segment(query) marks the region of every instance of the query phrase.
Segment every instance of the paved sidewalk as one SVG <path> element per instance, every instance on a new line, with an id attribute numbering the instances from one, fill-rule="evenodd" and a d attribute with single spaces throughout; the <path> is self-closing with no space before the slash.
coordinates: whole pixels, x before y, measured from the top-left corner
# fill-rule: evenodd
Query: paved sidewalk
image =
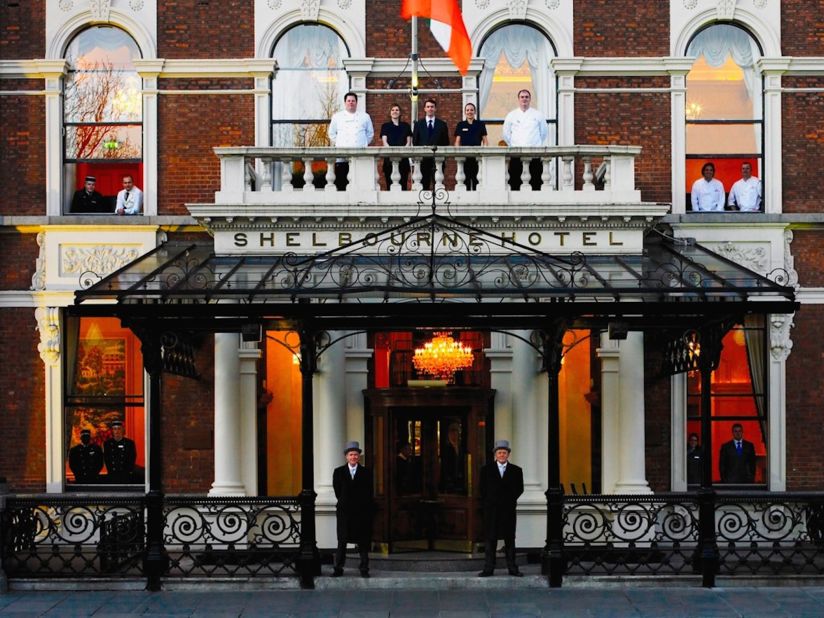
<path id="1" fill-rule="evenodd" d="M 824 617 L 824 586 L 806 587 L 740 587 L 705 589 L 693 587 L 646 587 L 626 585 L 618 588 L 579 587 L 556 590 L 545 589 L 495 590 L 333 590 L 231 591 L 165 592 L 153 593 L 133 591 L 57 592 L 11 592 L 0 596 L 0 614 L 40 616 L 109 616 L 135 614 L 154 616 L 214 616 L 321 617 L 398 618 L 416 616 L 454 618 L 544 616 L 590 616 L 607 617 L 640 616 L 757 617 L 761 616 Z"/>

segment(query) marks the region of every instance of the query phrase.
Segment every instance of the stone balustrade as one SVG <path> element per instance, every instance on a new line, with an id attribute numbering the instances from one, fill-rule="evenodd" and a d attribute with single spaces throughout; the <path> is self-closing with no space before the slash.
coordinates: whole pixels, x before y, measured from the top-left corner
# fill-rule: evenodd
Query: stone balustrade
<path id="1" fill-rule="evenodd" d="M 291 205 L 332 206 L 336 205 L 391 206 L 415 205 L 419 200 L 428 203 L 432 196 L 422 196 L 420 164 L 423 158 L 434 156 L 436 189 L 447 189 L 452 205 L 564 205 L 632 205 L 641 203 L 641 196 L 635 185 L 635 159 L 642 149 L 635 146 L 570 146 L 534 148 L 471 147 L 440 147 L 434 152 L 428 147 L 371 147 L 358 149 L 230 147 L 214 149 L 221 164 L 221 185 L 215 196 L 215 205 L 245 205 L 252 206 Z M 508 168 L 511 157 L 520 157 L 524 163 L 520 190 L 510 188 Z M 465 160 L 470 157 L 478 159 L 478 190 L 469 190 L 465 185 Z M 340 192 L 335 185 L 335 162 L 349 162 L 348 185 Z M 536 190 L 530 186 L 530 159 L 540 159 L 542 167 L 542 186 Z M 399 166 L 402 158 L 408 158 L 412 165 L 409 190 L 401 190 Z M 382 166 L 385 158 L 391 161 L 393 182 L 388 191 L 382 186 L 383 176 Z"/>

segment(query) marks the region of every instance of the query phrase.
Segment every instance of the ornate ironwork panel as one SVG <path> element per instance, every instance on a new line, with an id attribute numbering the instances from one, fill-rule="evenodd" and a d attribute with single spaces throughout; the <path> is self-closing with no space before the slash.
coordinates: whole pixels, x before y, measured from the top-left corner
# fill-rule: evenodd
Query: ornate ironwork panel
<path id="1" fill-rule="evenodd" d="M 87 577 L 141 577 L 145 532 L 144 497 L 113 497 L 85 498 L 45 496 L 26 497 L 9 497 L 3 514 L 4 534 L 3 566 L 8 577 L 44 578 Z"/>
<path id="2" fill-rule="evenodd" d="M 564 501 L 564 519 L 563 540 L 567 574 L 604 575 L 641 575 L 662 574 L 675 575 L 692 573 L 692 563 L 698 540 L 698 504 L 695 496 L 683 494 L 641 496 L 596 495 L 588 496 L 565 496 Z"/>
<path id="3" fill-rule="evenodd" d="M 717 541 L 720 557 L 720 575 L 824 575 L 824 494 L 767 494 L 759 496 L 719 496 L 716 508 Z"/>
<path id="4" fill-rule="evenodd" d="M 166 497 L 164 507 L 164 546 L 170 560 L 168 577 L 267 577 L 295 574 L 296 560 L 300 544 L 299 505 L 296 498 L 215 498 L 183 496 Z"/>

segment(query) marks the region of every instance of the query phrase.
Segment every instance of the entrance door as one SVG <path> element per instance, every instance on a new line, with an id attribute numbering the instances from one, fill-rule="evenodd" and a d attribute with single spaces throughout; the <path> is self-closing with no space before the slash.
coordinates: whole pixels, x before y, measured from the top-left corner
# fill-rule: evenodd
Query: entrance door
<path id="1" fill-rule="evenodd" d="M 392 552 L 429 550 L 471 552 L 480 535 L 480 517 L 477 490 L 478 473 L 488 451 L 488 422 L 491 417 L 492 392 L 485 389 L 448 389 L 423 393 L 412 389 L 370 391 L 367 399 L 373 432 L 371 436 L 378 470 L 377 495 L 379 509 L 375 532 Z"/>
<path id="2" fill-rule="evenodd" d="M 391 411 L 395 441 L 399 448 L 390 478 L 395 488 L 392 504 L 391 536 L 394 550 L 415 549 L 435 549 L 467 551 L 474 516 L 469 482 L 471 478 L 471 457 L 467 448 L 467 409 L 457 409 L 430 411 L 400 408 Z"/>

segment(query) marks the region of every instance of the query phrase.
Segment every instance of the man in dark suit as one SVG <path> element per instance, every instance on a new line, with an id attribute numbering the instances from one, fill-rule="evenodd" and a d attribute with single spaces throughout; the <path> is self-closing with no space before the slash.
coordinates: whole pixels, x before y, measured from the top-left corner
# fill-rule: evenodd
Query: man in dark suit
<path id="1" fill-rule="evenodd" d="M 515 561 L 516 506 L 518 497 L 523 493 L 523 469 L 507 461 L 511 451 L 508 440 L 498 440 L 494 447 L 494 461 L 487 463 L 480 471 L 480 495 L 484 517 L 485 547 L 485 561 L 483 570 L 479 574 L 480 578 L 493 575 L 495 566 L 495 557 L 498 539 L 503 538 L 505 542 L 505 554 L 509 574 L 518 577 L 523 576 Z"/>
<path id="2" fill-rule="evenodd" d="M 75 477 L 75 482 L 83 484 L 99 482 L 99 474 L 103 467 L 104 461 L 104 455 L 101 447 L 97 444 L 91 441 L 91 431 L 88 429 L 83 429 L 80 433 L 81 444 L 78 444 L 72 447 L 69 452 L 69 465 Z"/>
<path id="3" fill-rule="evenodd" d="M 740 423 L 736 423 L 732 426 L 733 440 L 726 442 L 721 446 L 719 458 L 719 470 L 722 483 L 737 484 L 746 484 L 753 483 L 755 478 L 755 451 L 753 443 L 743 439 L 743 428 Z"/>
<path id="4" fill-rule="evenodd" d="M 370 547 L 372 534 L 372 521 L 374 509 L 374 498 L 372 472 L 359 464 L 361 450 L 357 441 L 347 443 L 344 452 L 347 463 L 335 469 L 333 473 L 333 488 L 338 501 L 336 509 L 338 542 L 333 573 L 333 577 L 342 576 L 346 558 L 346 546 L 349 541 L 357 543 L 360 555 L 360 573 L 362 577 L 369 577 L 369 561 L 368 552 Z"/>
<path id="5" fill-rule="evenodd" d="M 688 485 L 696 485 L 701 484 L 702 466 L 703 455 L 701 446 L 699 444 L 699 439 L 697 433 L 691 433 L 689 436 L 686 454 L 687 470 L 687 481 Z"/>
<path id="6" fill-rule="evenodd" d="M 124 435 L 123 421 L 115 420 L 111 424 L 112 437 L 104 441 L 104 457 L 106 465 L 108 482 L 118 484 L 125 484 L 132 483 L 137 453 L 135 443 Z"/>
<path id="7" fill-rule="evenodd" d="M 417 120 L 413 130 L 413 146 L 446 146 L 450 145 L 449 131 L 446 122 L 435 117 L 437 105 L 433 99 L 427 99 L 424 104 L 424 118 Z M 421 164 L 422 184 L 425 189 L 432 189 L 434 184 L 435 170 L 434 158 L 428 157 L 422 159 Z"/>

